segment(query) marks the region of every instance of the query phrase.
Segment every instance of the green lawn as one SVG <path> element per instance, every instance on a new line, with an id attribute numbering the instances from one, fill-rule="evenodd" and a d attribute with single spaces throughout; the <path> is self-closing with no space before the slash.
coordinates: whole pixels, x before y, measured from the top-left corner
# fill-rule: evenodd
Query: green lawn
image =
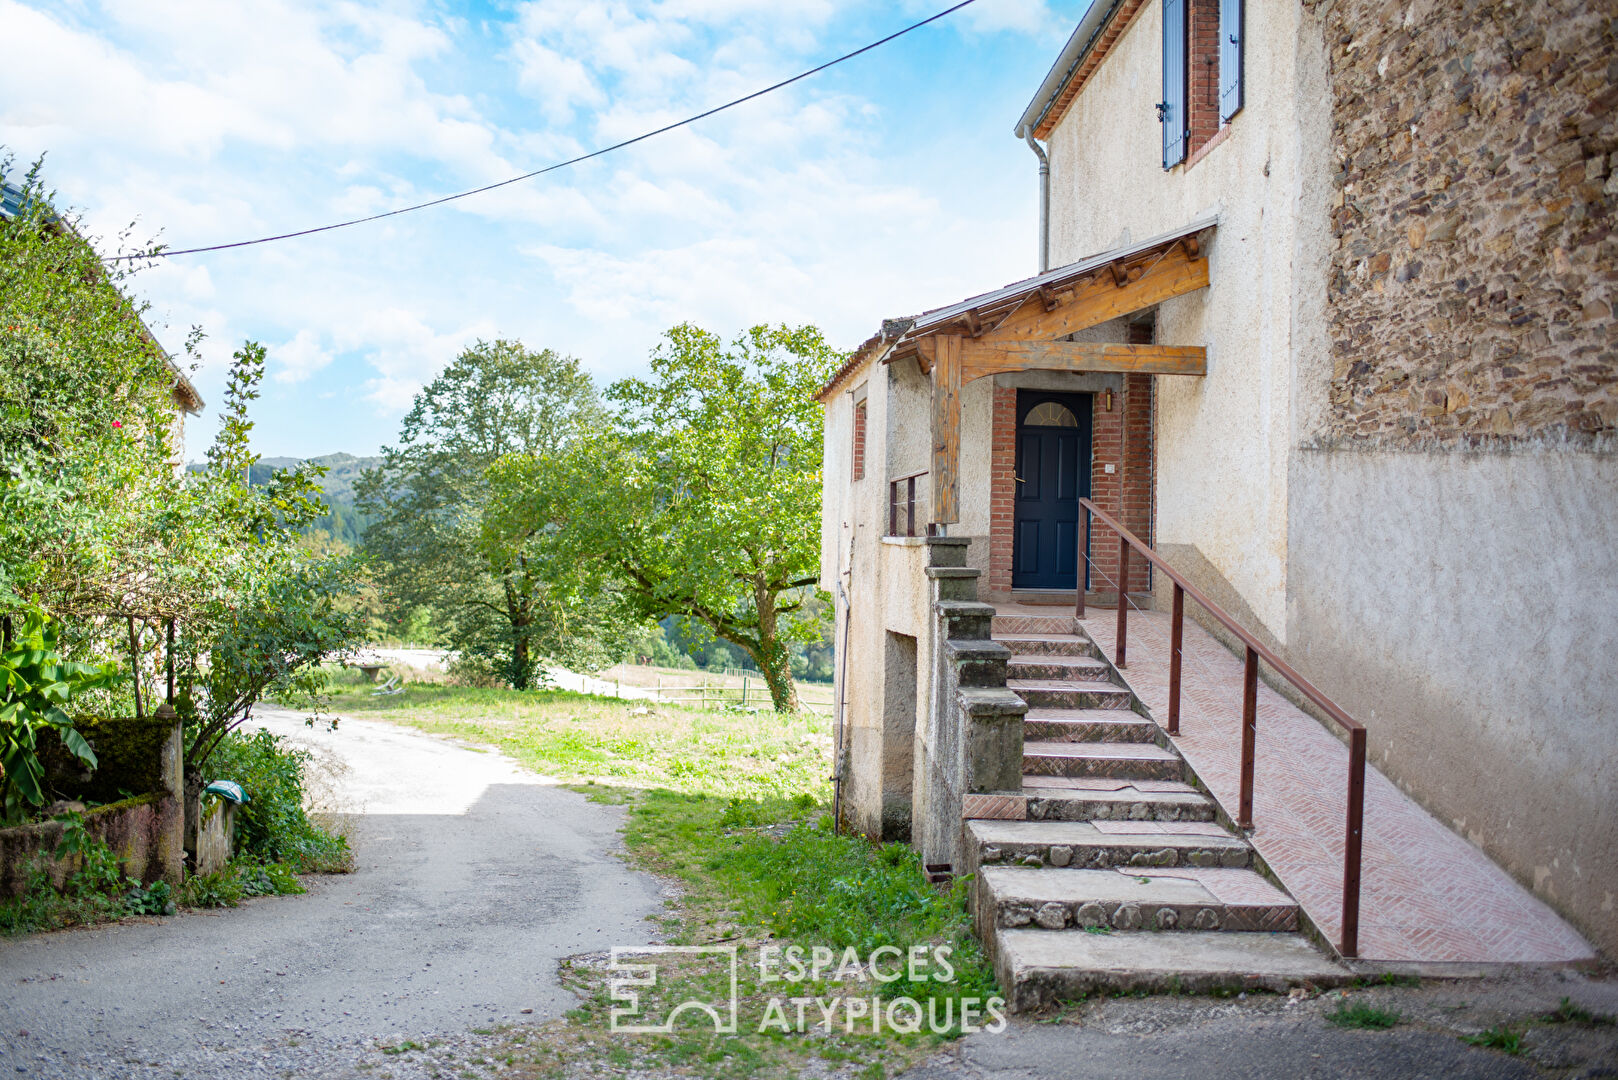
<path id="1" fill-rule="evenodd" d="M 717 1036 L 701 1017 L 688 1013 L 670 1034 L 635 1035 L 610 1032 L 611 1001 L 603 957 L 584 957 L 564 967 L 563 977 L 582 997 L 566 1021 L 510 1031 L 503 1056 L 520 1076 L 610 1076 L 640 1073 L 709 1077 L 787 1077 L 814 1067 L 852 1067 L 862 1077 L 887 1077 L 924 1055 L 942 1037 L 929 1031 L 934 1017 L 958 1021 L 961 1000 L 992 997 L 992 980 L 969 928 L 960 895 L 928 886 L 912 849 L 833 834 L 829 825 L 830 720 L 808 714 L 710 712 L 548 691 L 523 693 L 413 684 L 401 695 L 372 698 L 364 688 L 343 687 L 333 707 L 339 714 L 370 716 L 497 747 L 536 771 L 574 782 L 598 799 L 627 804 L 626 845 L 633 863 L 677 881 L 681 896 L 669 906 L 662 930 L 669 943 L 740 946 L 740 1031 Z M 887 983 L 827 971 L 792 984 L 764 976 L 759 966 L 761 946 L 826 948 L 841 961 L 851 947 L 862 961 L 880 947 L 949 946 L 953 980 L 940 982 L 938 963 Z M 708 964 L 661 965 L 653 1006 L 715 993 L 724 981 Z M 879 1013 L 899 999 L 913 1000 L 926 1018 L 919 1033 L 903 1034 L 868 1018 L 873 1001 Z M 808 996 L 836 1006 L 830 1026 L 812 1005 L 804 1032 L 786 1003 L 787 1024 L 766 1024 L 772 999 L 780 1003 Z M 903 1003 L 896 1014 L 902 1022 L 915 1014 Z"/>

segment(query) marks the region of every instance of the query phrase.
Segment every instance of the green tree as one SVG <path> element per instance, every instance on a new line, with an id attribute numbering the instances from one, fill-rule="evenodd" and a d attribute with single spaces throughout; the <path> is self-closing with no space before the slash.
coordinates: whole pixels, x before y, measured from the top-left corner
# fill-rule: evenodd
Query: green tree
<path id="1" fill-rule="evenodd" d="M 364 581 L 356 559 L 309 545 L 303 531 L 325 508 L 318 495 L 322 466 L 306 463 L 294 469 L 276 469 L 264 483 L 249 483 L 256 456 L 251 450 L 249 408 L 264 373 L 265 349 L 254 342 L 237 351 L 227 384 L 220 430 L 207 455 L 208 468 L 187 483 L 185 512 L 172 518 L 190 544 L 169 569 L 188 570 L 207 586 L 186 614 L 177 652 L 180 710 L 188 725 L 188 785 L 201 786 L 203 766 L 227 734 L 245 722 L 255 704 L 267 698 L 320 712 L 326 681 L 321 664 L 357 644 L 367 624 L 356 600 Z"/>
<path id="2" fill-rule="evenodd" d="M 789 642 L 817 637 L 816 629 L 797 617 L 818 579 L 823 413 L 812 397 L 841 358 L 814 327 L 756 326 L 727 345 L 712 333 L 687 324 L 672 328 L 652 355 L 650 378 L 621 380 L 605 396 L 621 406 L 615 426 L 605 435 L 577 448 L 569 459 L 573 480 L 564 487 L 578 498 L 565 516 L 565 533 L 581 567 L 609 576 L 632 611 L 646 620 L 676 616 L 745 651 L 758 666 L 778 711 L 798 708 L 790 669 Z"/>
<path id="3" fill-rule="evenodd" d="M 363 541 L 389 604 L 395 612 L 431 611 L 447 645 L 472 659 L 483 659 L 515 689 L 532 686 L 542 657 L 564 659 L 588 652 L 597 635 L 586 596 L 557 585 L 557 572 L 535 530 L 486 527 L 491 500 L 490 472 L 504 460 L 549 461 L 600 426 L 602 411 L 594 385 L 578 361 L 546 349 L 532 352 L 517 341 L 498 340 L 474 344 L 418 394 L 402 423 L 398 445 L 384 448 L 382 464 L 364 473 L 354 486 L 359 509 L 370 520 Z"/>

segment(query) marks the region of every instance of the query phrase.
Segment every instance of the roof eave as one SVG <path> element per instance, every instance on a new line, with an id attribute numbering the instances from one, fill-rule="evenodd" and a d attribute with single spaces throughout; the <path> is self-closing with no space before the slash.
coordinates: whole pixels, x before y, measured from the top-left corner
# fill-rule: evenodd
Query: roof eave
<path id="1" fill-rule="evenodd" d="M 1091 4 L 1014 128 L 1014 135 L 1021 140 L 1030 131 L 1037 132 L 1051 109 L 1060 98 L 1095 45 L 1102 32 L 1121 6 L 1121 0 L 1092 0 Z"/>

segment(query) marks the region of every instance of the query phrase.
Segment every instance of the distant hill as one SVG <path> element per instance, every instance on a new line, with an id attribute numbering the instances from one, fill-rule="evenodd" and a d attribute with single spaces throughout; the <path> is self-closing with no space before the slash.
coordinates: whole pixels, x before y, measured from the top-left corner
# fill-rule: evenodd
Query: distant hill
<path id="1" fill-rule="evenodd" d="M 308 531 L 324 531 L 348 544 L 357 545 L 370 520 L 355 507 L 354 484 L 362 471 L 380 464 L 381 457 L 358 457 L 344 452 L 306 459 L 315 464 L 326 466 L 328 471 L 321 482 L 322 498 L 330 511 L 313 521 Z M 249 481 L 255 485 L 266 484 L 276 470 L 296 467 L 305 460 L 288 457 L 261 458 L 250 470 Z M 190 471 L 203 471 L 207 466 L 195 463 L 188 466 Z"/>

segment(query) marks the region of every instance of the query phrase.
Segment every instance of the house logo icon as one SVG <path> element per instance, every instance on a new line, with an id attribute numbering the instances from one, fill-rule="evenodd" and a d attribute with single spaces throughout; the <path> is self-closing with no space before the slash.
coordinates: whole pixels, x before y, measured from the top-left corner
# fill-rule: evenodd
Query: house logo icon
<path id="1" fill-rule="evenodd" d="M 701 1022 L 696 1017 L 707 1016 L 717 1034 L 736 1034 L 738 1027 L 738 947 L 734 945 L 706 946 L 652 946 L 614 947 L 611 952 L 608 988 L 613 1004 L 610 1014 L 610 1031 L 634 1034 L 672 1033 L 677 1022 Z M 687 997 L 670 1005 L 655 1000 L 660 973 L 718 972 L 728 976 L 728 1000 Z"/>

